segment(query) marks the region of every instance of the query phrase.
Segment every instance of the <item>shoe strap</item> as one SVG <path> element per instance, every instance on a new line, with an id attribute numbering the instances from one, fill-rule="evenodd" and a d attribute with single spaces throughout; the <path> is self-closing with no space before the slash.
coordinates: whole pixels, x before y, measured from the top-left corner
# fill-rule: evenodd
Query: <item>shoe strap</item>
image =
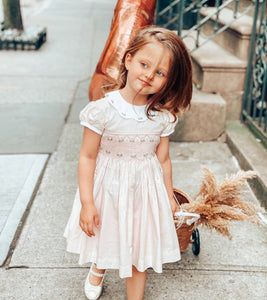
<path id="1" fill-rule="evenodd" d="M 92 270 L 92 267 L 90 270 L 90 273 L 98 277 L 103 277 L 105 273 L 105 271 L 103 274 L 97 273 Z"/>

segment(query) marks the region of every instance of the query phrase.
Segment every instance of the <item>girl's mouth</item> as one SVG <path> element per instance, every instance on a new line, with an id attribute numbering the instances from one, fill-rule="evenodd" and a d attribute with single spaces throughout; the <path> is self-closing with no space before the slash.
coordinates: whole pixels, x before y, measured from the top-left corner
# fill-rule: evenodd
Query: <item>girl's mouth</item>
<path id="1" fill-rule="evenodd" d="M 139 78 L 139 79 L 143 84 L 147 86 L 151 86 L 152 85 L 148 82 Z"/>

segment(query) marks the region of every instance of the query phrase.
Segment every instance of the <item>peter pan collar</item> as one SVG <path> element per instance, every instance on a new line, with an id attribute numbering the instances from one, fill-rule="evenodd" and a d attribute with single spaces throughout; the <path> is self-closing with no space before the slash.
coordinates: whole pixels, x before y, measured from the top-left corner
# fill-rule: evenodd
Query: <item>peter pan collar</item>
<path id="1" fill-rule="evenodd" d="M 140 106 L 134 105 L 129 103 L 123 98 L 118 90 L 117 91 L 113 91 L 106 94 L 105 95 L 108 99 L 109 103 L 116 109 L 123 118 L 130 119 L 134 119 L 138 121 L 144 121 L 148 119 L 145 112 L 146 110 L 146 105 Z"/>

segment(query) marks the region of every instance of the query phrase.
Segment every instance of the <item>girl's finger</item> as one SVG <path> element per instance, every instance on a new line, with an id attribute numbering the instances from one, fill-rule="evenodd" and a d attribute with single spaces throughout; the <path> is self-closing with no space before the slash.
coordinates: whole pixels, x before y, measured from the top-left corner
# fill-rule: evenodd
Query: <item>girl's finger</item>
<path id="1" fill-rule="evenodd" d="M 85 227 L 83 223 L 79 223 L 79 225 L 82 231 L 86 233 L 87 235 Z"/>
<path id="2" fill-rule="evenodd" d="M 90 238 L 92 235 L 88 227 L 87 226 L 86 233 Z"/>
<path id="3" fill-rule="evenodd" d="M 90 237 L 94 235 L 95 235 L 93 229 L 92 225 L 91 227 L 90 224 L 83 223 L 79 223 L 80 226 L 83 232 Z"/>
<path id="4" fill-rule="evenodd" d="M 94 236 L 95 234 L 93 230 L 93 222 L 90 222 L 90 224 L 88 224 L 87 229 L 88 227 L 88 231 L 91 236 Z"/>
<path id="5" fill-rule="evenodd" d="M 173 219 L 177 220 L 179 218 L 174 214 L 178 211 L 176 209 L 173 213 Z"/>
<path id="6" fill-rule="evenodd" d="M 94 218 L 94 222 L 96 227 L 98 228 L 99 226 L 99 218 L 97 214 Z"/>

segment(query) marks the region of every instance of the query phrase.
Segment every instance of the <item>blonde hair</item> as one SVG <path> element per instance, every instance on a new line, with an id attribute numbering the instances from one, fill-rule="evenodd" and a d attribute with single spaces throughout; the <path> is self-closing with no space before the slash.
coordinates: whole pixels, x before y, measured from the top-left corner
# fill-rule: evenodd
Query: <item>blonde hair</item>
<path id="1" fill-rule="evenodd" d="M 128 53 L 134 56 L 136 52 L 146 45 L 154 41 L 156 41 L 168 49 L 171 55 L 170 67 L 167 76 L 166 82 L 160 90 L 156 94 L 149 95 L 148 100 L 147 110 L 146 112 L 149 118 L 149 111 L 160 111 L 165 109 L 172 113 L 176 121 L 176 114 L 190 108 L 190 104 L 192 96 L 192 65 L 190 57 L 186 47 L 184 43 L 178 35 L 167 29 L 154 26 L 150 26 L 140 30 L 130 43 L 123 57 L 119 72 L 118 82 L 116 86 L 117 89 L 121 89 L 125 87 L 127 79 L 127 70 L 125 66 L 125 59 Z"/>

